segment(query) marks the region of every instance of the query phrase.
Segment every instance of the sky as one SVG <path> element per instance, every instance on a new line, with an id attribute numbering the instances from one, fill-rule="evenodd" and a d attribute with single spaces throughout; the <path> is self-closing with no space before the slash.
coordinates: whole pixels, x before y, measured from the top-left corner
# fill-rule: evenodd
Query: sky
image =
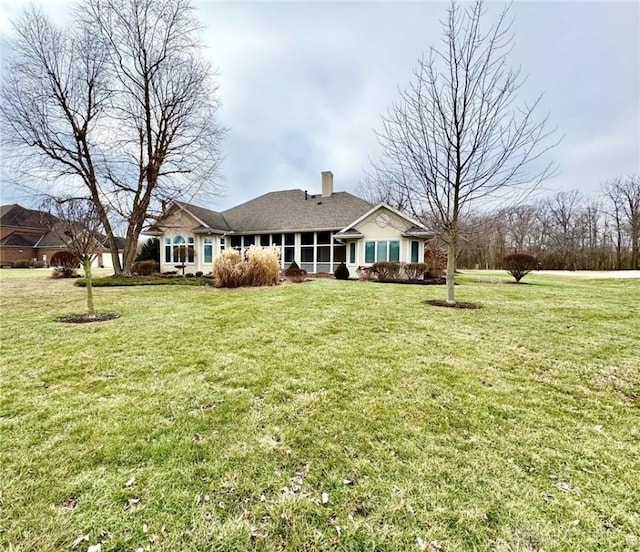
<path id="1" fill-rule="evenodd" d="M 221 103 L 220 123 L 229 129 L 223 145 L 225 157 L 221 171 L 222 193 L 202 205 L 220 211 L 270 191 L 297 188 L 319 194 L 322 170 L 334 172 L 334 190 L 355 192 L 380 152 L 374 131 L 380 129 L 381 117 L 410 81 L 417 61 L 431 46 L 440 47 L 446 2 L 218 2 L 195 0 L 198 16 L 205 26 L 206 55 L 217 69 Z M 574 190 L 595 196 L 603 182 L 616 176 L 640 172 L 640 2 L 517 2 L 512 4 L 514 48 L 508 60 L 528 78 L 518 98 L 530 101 L 543 93 L 540 115 L 547 115 L 561 142 L 546 158 L 557 162 L 559 175 L 545 183 L 545 193 Z M 0 0 L 0 33 L 7 37 L 11 32 L 11 23 L 30 2 L 21 0 Z M 67 23 L 72 0 L 32 0 L 61 24 Z M 0 203 L 29 203 L 29 197 L 3 180 Z M 490 1 L 487 16 L 490 21 L 505 4 Z"/>

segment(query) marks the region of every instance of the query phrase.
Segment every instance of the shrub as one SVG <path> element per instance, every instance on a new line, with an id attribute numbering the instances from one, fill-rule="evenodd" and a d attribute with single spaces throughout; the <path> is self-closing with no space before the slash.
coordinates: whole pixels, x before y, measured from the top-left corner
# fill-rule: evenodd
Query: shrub
<path id="1" fill-rule="evenodd" d="M 384 281 L 397 280 L 401 279 L 402 275 L 402 264 L 395 262 L 378 262 L 380 263 L 375 263 L 372 267 L 376 272 L 380 281 Z"/>
<path id="2" fill-rule="evenodd" d="M 284 272 L 284 275 L 287 281 L 294 283 L 300 283 L 306 280 L 307 272 L 305 269 L 301 269 L 294 260 Z"/>
<path id="3" fill-rule="evenodd" d="M 139 252 L 134 261 L 155 261 L 159 263 L 160 259 L 160 242 L 158 238 L 150 238 L 140 246 Z"/>
<path id="4" fill-rule="evenodd" d="M 349 271 L 345 263 L 343 262 L 338 265 L 334 272 L 334 277 L 339 280 L 348 280 L 350 275 Z"/>
<path id="5" fill-rule="evenodd" d="M 185 277 L 189 278 L 193 278 L 196 276 L 192 273 L 187 273 L 186 272 Z"/>
<path id="6" fill-rule="evenodd" d="M 142 276 L 147 276 L 155 273 L 159 271 L 159 263 L 153 260 L 142 260 L 134 263 L 132 268 L 133 272 L 138 274 Z"/>
<path id="7" fill-rule="evenodd" d="M 203 272 L 201 271 L 196 271 L 195 276 L 199 278 L 203 276 Z"/>
<path id="8" fill-rule="evenodd" d="M 295 271 L 299 271 L 301 269 L 298 265 L 294 260 L 284 272 L 284 275 L 287 276 L 291 273 L 295 273 Z"/>
<path id="9" fill-rule="evenodd" d="M 404 270 L 407 280 L 416 280 L 423 279 L 426 272 L 428 272 L 428 267 L 426 263 L 409 263 L 404 266 Z"/>
<path id="10" fill-rule="evenodd" d="M 12 263 L 12 268 L 30 268 L 33 266 L 33 262 L 28 260 L 17 260 Z"/>
<path id="11" fill-rule="evenodd" d="M 365 281 L 369 281 L 377 279 L 378 274 L 374 267 L 359 266 L 356 271 L 360 279 Z"/>
<path id="12" fill-rule="evenodd" d="M 52 255 L 50 263 L 54 270 L 52 276 L 56 278 L 69 278 L 78 276 L 76 272 L 80 265 L 78 258 L 74 254 L 69 251 L 58 251 Z"/>
<path id="13" fill-rule="evenodd" d="M 536 269 L 538 262 L 537 258 L 529 254 L 515 253 L 504 257 L 503 262 L 503 267 L 515 278 L 516 282 L 520 282 L 521 279 L 531 271 Z"/>
<path id="14" fill-rule="evenodd" d="M 429 248 L 424 250 L 424 262 L 427 266 L 428 272 L 434 277 L 441 276 L 446 271 L 447 263 L 447 254 L 446 250 L 439 248 Z"/>
<path id="15" fill-rule="evenodd" d="M 33 265 L 34 268 L 45 268 L 45 263 L 42 261 L 36 261 Z"/>

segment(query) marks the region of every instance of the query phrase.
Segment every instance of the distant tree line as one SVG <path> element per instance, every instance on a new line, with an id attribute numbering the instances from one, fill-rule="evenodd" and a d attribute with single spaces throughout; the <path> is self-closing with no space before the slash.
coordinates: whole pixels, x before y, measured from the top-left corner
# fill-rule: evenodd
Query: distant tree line
<path id="1" fill-rule="evenodd" d="M 462 268 L 481 268 L 494 269 L 501 268 L 505 256 L 515 253 L 527 253 L 533 255 L 539 260 L 541 268 L 568 270 L 603 270 L 640 269 L 640 174 L 626 177 L 618 177 L 604 184 L 597 198 L 588 198 L 578 191 L 560 192 L 537 201 L 499 210 L 490 214 L 477 214 L 465 217 L 462 226 L 462 244 L 458 258 L 458 266 Z"/>

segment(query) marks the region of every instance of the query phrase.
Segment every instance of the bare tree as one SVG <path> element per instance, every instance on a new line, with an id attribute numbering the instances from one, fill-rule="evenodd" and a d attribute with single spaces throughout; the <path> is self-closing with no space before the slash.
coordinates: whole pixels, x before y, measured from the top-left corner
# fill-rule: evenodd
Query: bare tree
<path id="1" fill-rule="evenodd" d="M 58 219 L 50 228 L 75 256 L 81 264 L 85 275 L 87 296 L 87 305 L 89 317 L 95 315 L 92 285 L 92 263 L 97 258 L 99 251 L 103 246 L 101 233 L 102 225 L 96 205 L 90 200 L 82 198 L 61 197 L 48 199 L 42 204 Z"/>
<path id="2" fill-rule="evenodd" d="M 407 199 L 409 210 L 416 216 L 431 212 L 437 221 L 437 229 L 448 245 L 447 288 L 447 304 L 454 304 L 454 276 L 459 242 L 460 220 L 473 206 L 483 202 L 512 200 L 525 195 L 553 173 L 553 164 L 542 163 L 541 156 L 555 144 L 550 141 L 552 131 L 548 130 L 547 117 L 536 120 L 539 97 L 530 105 L 514 106 L 524 80 L 518 70 L 507 66 L 507 57 L 512 47 L 511 25 L 508 19 L 508 7 L 501 13 L 495 24 L 485 31 L 482 24 L 485 11 L 481 0 L 471 5 L 450 4 L 444 24 L 444 45 L 441 49 L 431 48 L 429 57 L 420 61 L 414 72 L 414 79 L 383 119 L 383 127 L 378 136 L 382 149 L 382 160 L 374 167 L 392 195 Z"/>
<path id="3" fill-rule="evenodd" d="M 216 122 L 218 103 L 212 68 L 201 56 L 200 29 L 189 0 L 89 0 L 77 6 L 76 21 L 66 30 L 57 29 L 41 12 L 31 9 L 15 25 L 15 37 L 9 42 L 8 65 L 2 87 L 0 109 L 4 127 L 3 131 L 13 159 L 20 161 L 22 168 L 48 180 L 57 179 L 77 192 L 81 187 L 95 206 L 110 243 L 115 273 L 129 274 L 136 254 L 138 238 L 149 215 L 164 200 L 193 195 L 204 188 L 215 192 L 214 178 L 220 162 L 220 142 L 223 132 Z M 124 222 L 126 234 L 123 263 L 119 260 L 113 221 Z"/>
<path id="4" fill-rule="evenodd" d="M 617 177 L 606 183 L 603 187 L 603 191 L 609 202 L 610 208 L 609 212 L 615 223 L 617 234 L 618 267 L 622 268 L 622 253 L 623 233 L 628 233 L 630 244 L 630 268 L 634 270 L 640 269 L 640 175 L 631 175 L 627 177 Z"/>

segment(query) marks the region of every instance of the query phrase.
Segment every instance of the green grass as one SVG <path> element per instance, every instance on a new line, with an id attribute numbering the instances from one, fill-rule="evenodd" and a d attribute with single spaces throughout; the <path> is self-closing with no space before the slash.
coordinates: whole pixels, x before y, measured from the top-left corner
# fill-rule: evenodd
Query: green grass
<path id="1" fill-rule="evenodd" d="M 138 286 L 161 285 L 196 286 L 201 286 L 214 285 L 213 278 L 173 276 L 169 277 L 155 276 L 132 276 L 126 277 L 122 276 L 109 275 L 91 279 L 93 287 L 123 287 Z M 74 281 L 75 285 L 81 287 L 86 287 L 86 278 L 81 278 Z"/>
<path id="2" fill-rule="evenodd" d="M 461 276 L 456 298 L 481 304 L 479 311 L 427 307 L 424 300 L 444 297 L 444 288 L 321 280 L 272 288 L 223 290 L 207 287 L 158 286 L 96 289 L 97 310 L 118 312 L 120 319 L 98 324 L 59 324 L 57 317 L 84 311 L 84 291 L 69 281 L 48 279 L 46 271 L 0 271 L 2 310 L 0 325 L 0 548 L 11 552 L 69 550 L 78 536 L 89 535 L 74 551 L 102 542 L 102 551 L 317 550 L 417 550 L 436 540 L 445 551 L 640 550 L 640 280 L 579 280 L 529 275 L 522 286 L 482 273 Z"/>

